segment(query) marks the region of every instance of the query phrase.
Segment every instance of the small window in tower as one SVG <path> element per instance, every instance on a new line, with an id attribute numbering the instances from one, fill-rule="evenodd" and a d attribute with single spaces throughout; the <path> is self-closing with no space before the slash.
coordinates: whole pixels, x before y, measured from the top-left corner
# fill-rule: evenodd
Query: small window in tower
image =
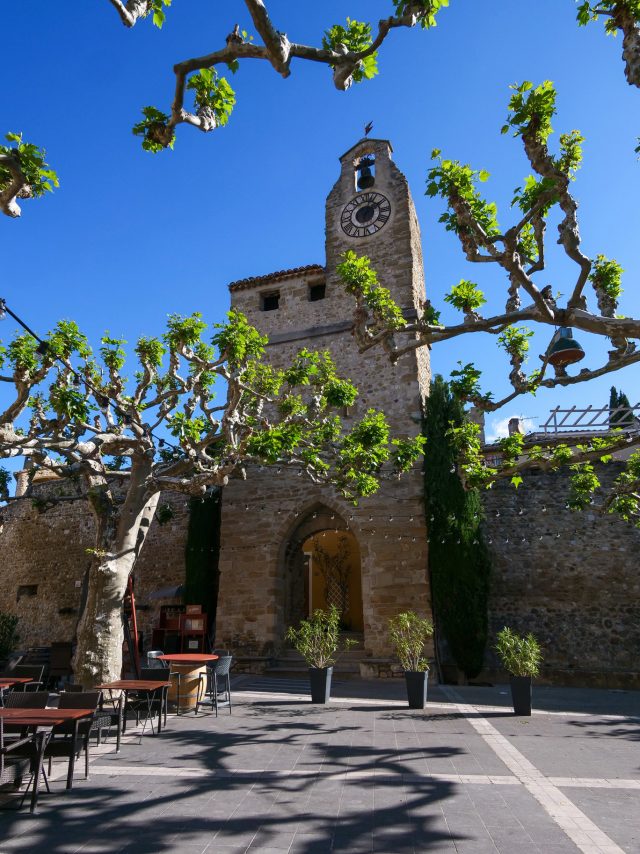
<path id="1" fill-rule="evenodd" d="M 320 284 L 310 285 L 309 288 L 309 301 L 319 301 L 325 299 L 326 293 L 326 286 L 324 282 Z"/>
<path id="2" fill-rule="evenodd" d="M 17 601 L 24 597 L 33 597 L 37 596 L 38 585 L 20 585 L 17 589 Z"/>
<path id="3" fill-rule="evenodd" d="M 280 293 L 278 292 L 262 293 L 260 298 L 261 302 L 261 311 L 273 311 L 279 308 Z"/>

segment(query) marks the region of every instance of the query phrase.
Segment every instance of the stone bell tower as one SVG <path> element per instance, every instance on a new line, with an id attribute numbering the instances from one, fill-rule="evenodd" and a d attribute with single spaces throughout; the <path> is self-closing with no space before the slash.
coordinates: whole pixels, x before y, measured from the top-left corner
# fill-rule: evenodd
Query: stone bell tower
<path id="1" fill-rule="evenodd" d="M 363 635 L 363 672 L 374 674 L 388 654 L 387 618 L 405 609 L 430 614 L 422 468 L 420 464 L 398 480 L 384 481 L 378 493 L 352 507 L 329 487 L 317 485 L 287 469 L 267 468 L 250 471 L 246 482 L 232 481 L 224 490 L 223 500 L 216 644 L 259 659 L 279 653 L 286 628 L 318 607 L 328 607 L 334 594 L 314 563 L 318 548 L 339 541 L 348 554 L 349 586 L 343 600 L 346 627 Z M 234 282 L 230 286 L 232 307 L 243 312 L 252 324 L 269 337 L 268 356 L 273 365 L 284 366 L 300 348 L 330 350 L 340 373 L 353 381 L 360 392 L 355 408 L 344 415 L 357 420 L 369 407 L 384 411 L 395 436 L 417 435 L 421 430 L 422 411 L 430 380 L 429 357 L 425 347 L 391 365 L 384 351 L 374 348 L 360 355 L 351 334 L 354 301 L 342 288 L 335 270 L 346 250 L 369 256 L 383 286 L 387 287 L 407 318 L 414 318 L 424 299 L 424 279 L 419 226 L 407 182 L 391 158 L 392 148 L 387 140 L 362 139 L 340 158 L 341 173 L 326 201 L 326 266 L 310 265 Z"/>

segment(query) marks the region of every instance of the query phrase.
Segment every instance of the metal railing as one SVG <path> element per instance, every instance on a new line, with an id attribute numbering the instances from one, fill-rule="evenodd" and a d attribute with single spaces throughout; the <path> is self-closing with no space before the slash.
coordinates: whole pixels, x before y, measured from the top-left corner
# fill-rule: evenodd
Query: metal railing
<path id="1" fill-rule="evenodd" d="M 569 432 L 581 432 L 608 431 L 612 429 L 621 429 L 634 432 L 640 430 L 640 402 L 632 406 L 624 406 L 613 408 L 607 406 L 596 408 L 590 405 L 585 408 L 581 408 L 574 406 L 569 409 L 563 409 L 557 407 L 551 411 L 546 422 L 540 425 L 540 430 L 550 434 Z"/>

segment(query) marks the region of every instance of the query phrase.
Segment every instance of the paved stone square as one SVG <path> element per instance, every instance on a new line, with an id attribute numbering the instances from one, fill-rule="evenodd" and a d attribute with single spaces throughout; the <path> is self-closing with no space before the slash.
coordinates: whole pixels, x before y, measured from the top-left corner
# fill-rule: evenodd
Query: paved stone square
<path id="1" fill-rule="evenodd" d="M 447 852 L 551 853 L 640 852 L 640 694 L 536 687 L 534 715 L 530 719 L 512 716 L 507 687 L 430 687 L 428 707 L 422 712 L 406 708 L 403 684 L 394 681 L 370 683 L 346 682 L 334 686 L 335 698 L 327 708 L 309 704 L 303 683 L 244 676 L 235 679 L 233 714 L 172 717 L 160 737 L 127 735 L 117 756 L 112 744 L 92 749 L 91 777 L 85 782 L 80 768 L 72 792 L 64 792 L 65 761 L 54 767 L 52 795 L 42 795 L 38 813 L 32 817 L 27 810 L 0 813 L 0 853 L 23 852 L 50 854 L 133 852 L 140 854 L 238 852 L 314 854 L 324 852 Z"/>

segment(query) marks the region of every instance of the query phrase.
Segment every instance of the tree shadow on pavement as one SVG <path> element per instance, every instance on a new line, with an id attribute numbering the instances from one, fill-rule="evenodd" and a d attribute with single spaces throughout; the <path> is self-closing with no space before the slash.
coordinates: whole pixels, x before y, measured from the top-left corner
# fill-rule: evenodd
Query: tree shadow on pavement
<path id="1" fill-rule="evenodd" d="M 390 733 L 388 745 L 370 744 L 371 731 L 358 726 L 334 727 L 329 720 L 322 726 L 300 718 L 283 726 L 278 721 L 258 723 L 253 716 L 249 727 L 169 730 L 157 739 L 149 737 L 139 746 L 126 745 L 118 756 L 109 753 L 98 760 L 102 774 L 94 773 L 87 782 L 79 777 L 72 791 L 65 793 L 63 780 L 52 783 L 52 795 L 42 795 L 38 814 L 4 813 L 2 853 L 68 854 L 84 845 L 87 851 L 186 852 L 201 850 L 214 839 L 235 851 L 247 850 L 252 840 L 255 848 L 281 847 L 282 838 L 298 838 L 290 851 L 412 851 L 446 846 L 466 836 L 452 835 L 443 819 L 440 805 L 457 794 L 455 784 L 427 777 L 416 773 L 416 763 L 460 755 L 463 751 L 455 748 L 397 747 Z M 269 760 L 277 757 L 284 744 L 292 767 L 269 770 Z M 160 760 L 166 768 L 175 768 L 176 774 L 154 773 L 153 763 Z M 201 776 L 179 777 L 180 768 L 201 769 Z M 124 764 L 127 776 L 118 771 Z"/>

